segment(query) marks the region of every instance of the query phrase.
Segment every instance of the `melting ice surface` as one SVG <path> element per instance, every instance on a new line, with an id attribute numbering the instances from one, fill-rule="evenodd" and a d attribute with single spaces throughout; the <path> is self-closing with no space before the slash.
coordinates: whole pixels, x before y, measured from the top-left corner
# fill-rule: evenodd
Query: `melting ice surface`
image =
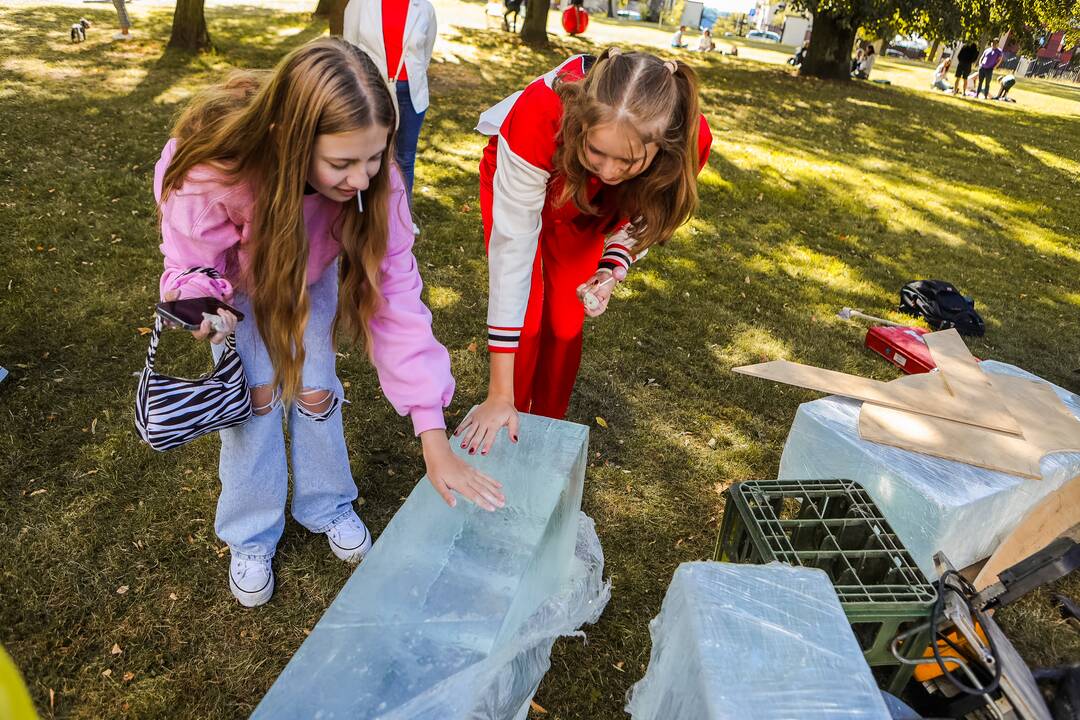
<path id="1" fill-rule="evenodd" d="M 888 720 L 889 714 L 827 575 L 821 570 L 774 563 L 767 565 L 741 565 L 712 562 L 688 562 L 677 567 L 658 616 L 651 623 L 652 648 L 646 676 L 632 688 L 626 709 L 634 720 L 829 720 L 848 718 Z"/>
<path id="2" fill-rule="evenodd" d="M 252 718 L 311 718 L 360 720 L 379 717 L 491 654 L 568 578 L 573 558 L 587 454 L 588 430 L 585 426 L 522 414 L 518 444 L 511 444 L 502 430 L 488 457 L 458 455 L 502 483 L 507 507 L 489 514 L 460 497 L 456 509 L 448 508 L 426 479 L 422 479 L 253 713 Z"/>

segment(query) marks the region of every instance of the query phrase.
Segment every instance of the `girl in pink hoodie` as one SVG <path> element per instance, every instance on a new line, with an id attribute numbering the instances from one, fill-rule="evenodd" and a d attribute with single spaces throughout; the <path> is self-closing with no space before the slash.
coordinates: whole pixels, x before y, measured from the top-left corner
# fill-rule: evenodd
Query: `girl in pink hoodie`
<path id="1" fill-rule="evenodd" d="M 457 492 L 488 511 L 504 504 L 499 484 L 451 453 L 442 414 L 454 391 L 447 350 L 433 338 L 430 313 L 421 300 L 422 283 L 412 251 L 413 235 L 407 195 L 399 169 L 391 162 L 397 118 L 389 92 L 372 60 L 346 42 L 332 38 L 315 41 L 288 54 L 271 74 L 241 74 L 203 93 L 184 111 L 156 166 L 154 188 L 160 211 L 165 269 L 159 285 L 164 300 L 214 296 L 244 312 L 243 323 L 223 310 L 220 331 L 207 322 L 193 335 L 211 340 L 216 356 L 226 336 L 233 332 L 251 390 L 254 415 L 246 424 L 221 431 L 220 479 L 222 484 L 214 530 L 231 549 L 230 588 L 242 605 L 265 604 L 273 592 L 272 558 L 283 528 L 289 477 L 282 420 L 288 421 L 293 480 L 292 515 L 312 532 L 326 534 L 333 552 L 344 560 L 357 562 L 371 546 L 371 536 L 351 505 L 358 495 L 345 445 L 341 414 L 344 390 L 334 371 L 338 336 L 363 345 L 376 368 L 384 393 L 400 415 L 408 415 L 422 443 L 428 478 L 451 507 Z M 195 268 L 213 268 L 217 273 L 188 272 Z"/>

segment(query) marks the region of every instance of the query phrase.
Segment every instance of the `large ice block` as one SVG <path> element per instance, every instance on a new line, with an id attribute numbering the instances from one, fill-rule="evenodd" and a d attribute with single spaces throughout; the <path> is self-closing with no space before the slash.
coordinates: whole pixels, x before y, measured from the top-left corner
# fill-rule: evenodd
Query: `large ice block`
<path id="1" fill-rule="evenodd" d="M 629 691 L 626 709 L 635 720 L 832 720 L 836 718 L 889 719 L 890 715 L 825 571 L 782 564 L 748 565 L 708 562 L 686 562 L 677 568 L 658 615 L 650 624 L 652 647 L 647 674 Z"/>
<path id="2" fill-rule="evenodd" d="M 468 462 L 502 482 L 507 507 L 490 514 L 463 500 L 454 509 L 448 508 L 426 479 L 422 479 L 253 713 L 253 718 L 350 718 L 432 718 L 513 718 L 532 696 L 546 668 L 553 639 L 595 619 L 606 602 L 607 590 L 600 579 L 603 561 L 591 522 L 579 513 L 587 454 L 587 427 L 522 414 L 519 443 L 509 443 L 503 430 L 488 457 L 465 456 Z"/>
<path id="3" fill-rule="evenodd" d="M 828 397 L 801 405 L 792 424 L 780 463 L 779 479 L 845 478 L 857 481 L 868 491 L 927 577 L 936 577 L 931 556 L 942 549 L 955 567 L 964 567 L 989 555 L 1036 502 L 1080 473 L 1080 453 L 1056 453 L 1044 456 L 1041 465 L 1043 480 L 1033 480 L 861 440 L 858 431 L 859 402 L 836 397 Z M 1012 375 L 1034 380 L 1042 379 L 1016 367 L 995 361 L 983 361 L 980 366 L 985 372 Z M 1051 385 L 1074 415 L 1080 418 L 1080 398 L 1057 386 Z"/>

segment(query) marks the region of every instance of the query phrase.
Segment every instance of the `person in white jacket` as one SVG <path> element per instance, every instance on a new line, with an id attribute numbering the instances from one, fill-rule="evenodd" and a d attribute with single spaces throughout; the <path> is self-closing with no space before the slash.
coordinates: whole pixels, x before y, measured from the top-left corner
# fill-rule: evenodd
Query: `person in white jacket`
<path id="1" fill-rule="evenodd" d="M 429 100 L 427 73 L 437 33 L 436 13 L 429 0 L 350 0 L 344 12 L 343 37 L 366 52 L 385 73 L 392 90 L 396 91 L 399 119 L 395 157 L 404 177 L 411 205 L 417 143 Z"/>

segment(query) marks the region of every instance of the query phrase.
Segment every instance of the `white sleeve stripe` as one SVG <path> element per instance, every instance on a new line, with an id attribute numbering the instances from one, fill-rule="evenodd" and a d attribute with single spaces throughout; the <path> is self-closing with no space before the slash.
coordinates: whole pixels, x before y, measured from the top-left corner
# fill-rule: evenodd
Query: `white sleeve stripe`
<path id="1" fill-rule="evenodd" d="M 500 134 L 498 138 L 496 171 L 493 180 L 492 225 L 489 243 L 489 300 L 487 325 L 511 328 L 523 326 L 531 285 L 533 268 L 541 226 L 541 215 L 545 201 L 549 173 L 532 165 L 513 152 L 505 138 Z"/>

